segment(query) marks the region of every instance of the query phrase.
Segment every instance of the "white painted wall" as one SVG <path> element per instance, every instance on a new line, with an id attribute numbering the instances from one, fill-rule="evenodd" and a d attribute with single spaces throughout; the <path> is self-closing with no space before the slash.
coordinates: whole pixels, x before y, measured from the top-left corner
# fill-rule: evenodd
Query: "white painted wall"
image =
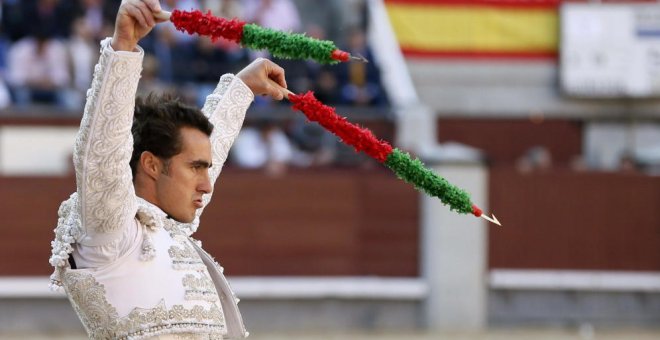
<path id="1" fill-rule="evenodd" d="M 25 126 L 1 126 L 0 131 L 0 175 L 7 176 L 58 176 L 67 174 L 73 167 L 71 158 L 76 134 L 78 127 L 47 127 Z"/>
<path id="2" fill-rule="evenodd" d="M 426 321 L 428 329 L 440 331 L 465 330 L 478 331 L 487 327 L 487 234 L 490 228 L 501 228 L 493 225 L 487 225 L 485 220 L 471 215 L 458 214 L 451 211 L 436 198 L 421 193 L 422 235 L 420 243 L 422 251 L 422 274 L 429 287 L 428 297 L 426 301 Z M 484 210 L 484 214 L 489 214 L 487 200 L 487 169 L 479 163 L 469 164 L 445 164 L 433 167 L 434 171 L 455 185 L 470 193 L 472 202 Z"/>

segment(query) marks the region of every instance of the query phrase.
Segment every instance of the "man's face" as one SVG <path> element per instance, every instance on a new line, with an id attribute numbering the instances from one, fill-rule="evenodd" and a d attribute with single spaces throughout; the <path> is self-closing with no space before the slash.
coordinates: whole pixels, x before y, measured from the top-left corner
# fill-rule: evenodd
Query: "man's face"
<path id="1" fill-rule="evenodd" d="M 180 131 L 180 135 L 182 143 L 182 151 L 171 158 L 168 163 L 164 161 L 165 171 L 159 175 L 156 184 L 156 193 L 160 208 L 171 217 L 179 222 L 188 223 L 194 219 L 196 210 L 202 207 L 202 196 L 212 191 L 208 170 L 211 165 L 211 144 L 208 136 L 199 130 L 184 126 Z"/>

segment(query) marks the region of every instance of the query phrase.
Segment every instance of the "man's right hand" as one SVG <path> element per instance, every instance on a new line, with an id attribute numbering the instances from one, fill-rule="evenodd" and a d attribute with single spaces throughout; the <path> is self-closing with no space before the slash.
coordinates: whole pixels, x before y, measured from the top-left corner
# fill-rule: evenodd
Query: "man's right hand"
<path id="1" fill-rule="evenodd" d="M 283 68 L 269 60 L 262 58 L 258 58 L 235 75 L 241 80 L 252 90 L 255 95 L 265 95 L 270 96 L 276 100 L 282 100 L 286 93 L 287 86 L 285 78 L 285 72 Z"/>
<path id="2" fill-rule="evenodd" d="M 156 19 L 153 14 L 161 12 L 161 8 L 158 0 L 123 0 L 120 6 L 115 23 L 115 29 L 113 37 L 112 46 L 115 51 L 134 51 L 139 41 L 150 32 L 157 23 L 165 21 L 164 19 Z"/>

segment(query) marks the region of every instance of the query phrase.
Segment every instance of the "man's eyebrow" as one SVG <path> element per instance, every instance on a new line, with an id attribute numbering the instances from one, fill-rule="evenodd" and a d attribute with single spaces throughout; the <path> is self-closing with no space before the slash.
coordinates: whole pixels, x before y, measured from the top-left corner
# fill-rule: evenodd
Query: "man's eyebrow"
<path id="1" fill-rule="evenodd" d="M 197 160 L 190 162 L 191 167 L 192 166 L 198 167 L 197 166 L 201 167 L 208 168 L 212 167 L 212 164 L 206 161 L 202 160 Z"/>

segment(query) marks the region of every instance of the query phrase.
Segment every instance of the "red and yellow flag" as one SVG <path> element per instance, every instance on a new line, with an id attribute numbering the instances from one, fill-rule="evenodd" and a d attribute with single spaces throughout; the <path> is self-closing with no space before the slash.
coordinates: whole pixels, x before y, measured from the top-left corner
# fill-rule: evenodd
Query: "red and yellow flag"
<path id="1" fill-rule="evenodd" d="M 385 0 L 387 11 L 394 30 L 403 52 L 408 56 L 431 57 L 482 58 L 553 58 L 557 56 L 559 31 L 558 21 L 558 6 L 561 0 Z"/>

